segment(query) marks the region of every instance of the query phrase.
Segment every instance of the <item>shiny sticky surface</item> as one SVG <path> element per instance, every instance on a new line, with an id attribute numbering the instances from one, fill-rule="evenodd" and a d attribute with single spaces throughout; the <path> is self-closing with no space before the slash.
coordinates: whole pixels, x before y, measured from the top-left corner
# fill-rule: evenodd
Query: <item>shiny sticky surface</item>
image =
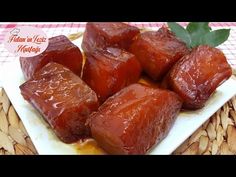
<path id="1" fill-rule="evenodd" d="M 81 145 L 79 141 L 77 145 L 71 144 L 65 144 L 55 136 L 51 127 L 49 127 L 40 114 L 29 104 L 24 100 L 20 93 L 19 85 L 25 82 L 25 80 L 21 70 L 18 58 L 16 58 L 15 61 L 16 62 L 8 63 L 0 70 L 1 75 L 5 75 L 2 79 L 2 83 L 6 92 L 18 114 L 21 118 L 39 154 L 80 154 L 84 154 L 86 152 L 83 149 L 84 145 Z M 170 154 L 201 125 L 233 96 L 236 94 L 236 80 L 233 76 L 231 78 L 218 87 L 215 93 L 210 97 L 203 109 L 192 111 L 183 110 L 178 116 L 178 117 L 170 131 L 167 137 L 163 139 L 160 143 L 153 147 L 147 154 L 159 154 L 161 155 L 166 154 Z M 82 37 L 72 42 L 80 48 L 82 41 Z M 87 147 L 84 149 L 88 149 Z"/>
<path id="2" fill-rule="evenodd" d="M 161 80 L 163 77 L 176 62 L 183 56 L 189 52 L 187 47 L 183 42 L 176 38 L 174 34 L 169 31 L 166 27 L 162 27 L 157 31 L 150 31 L 144 32 L 137 36 L 133 43 L 132 44 L 129 51 L 135 55 L 140 62 L 142 67 L 144 70 L 152 79 L 157 80 Z"/>
<path id="3" fill-rule="evenodd" d="M 98 111 L 90 115 L 88 122 L 91 128 L 92 137 L 96 140 L 101 147 L 109 153 L 114 154 L 144 154 L 155 144 L 161 141 L 166 136 L 175 120 L 180 110 L 182 103 L 177 95 L 173 92 L 159 89 L 155 89 L 141 84 L 132 84 L 111 97 L 100 107 Z"/>
<path id="4" fill-rule="evenodd" d="M 67 143 L 74 142 L 80 138 L 83 138 L 89 136 L 89 128 L 85 124 L 88 115 L 93 111 L 97 110 L 98 106 L 98 102 L 96 94 L 77 76 L 68 69 L 61 65 L 56 63 L 51 62 L 44 67 L 31 78 L 31 79 L 20 86 L 21 92 L 24 98 L 32 104 L 43 116 L 46 120 L 51 126 L 59 138 L 63 141 Z"/>
<path id="5" fill-rule="evenodd" d="M 73 144 L 67 144 L 62 142 L 55 134 L 50 126 L 44 121 L 43 117 L 39 114 L 37 110 L 33 108 L 30 104 L 25 101 L 20 92 L 19 85 L 25 82 L 25 80 L 17 57 L 14 63 L 7 63 L 0 71 L 1 75 L 5 75 L 2 79 L 2 83 L 5 90 L 8 96 L 21 119 L 25 126 L 39 154 L 82 154 L 86 153 L 83 150 L 84 145 L 80 146 L 80 142 Z M 202 109 L 197 110 L 193 111 L 189 111 L 185 110 L 180 112 L 177 119 L 174 124 L 167 136 L 159 143 L 151 148 L 146 154 L 170 154 L 186 139 L 200 126 L 207 120 L 222 106 L 232 97 L 236 94 L 236 79 L 232 77 L 231 78 L 218 87 L 215 93 L 211 96 Z M 82 41 L 82 37 L 78 40 L 74 40 L 74 44 L 80 47 Z"/>
<path id="6" fill-rule="evenodd" d="M 42 54 L 32 57 L 21 57 L 20 60 L 22 70 L 27 81 L 29 79 L 33 76 L 33 74 L 39 70 L 44 66 L 50 62 L 56 62 L 61 64 L 67 67 L 80 77 L 82 66 L 82 59 L 83 61 L 82 55 L 80 49 L 69 40 L 66 36 L 61 35 L 59 36 L 53 37 L 49 39 L 49 44 L 47 48 Z"/>
<path id="7" fill-rule="evenodd" d="M 105 101 L 108 97 L 114 94 L 123 88 L 129 85 L 138 81 L 141 74 L 141 67 L 138 61 L 134 55 L 121 49 L 109 47 L 104 50 L 97 50 L 93 52 L 86 54 L 86 59 L 83 71 L 83 75 L 82 77 L 85 82 L 96 92 L 99 99 L 101 103 Z"/>
<path id="8" fill-rule="evenodd" d="M 227 61 L 223 53 L 218 49 L 214 48 L 204 45 L 203 45 L 196 48 L 189 54 L 185 56 L 173 67 L 164 80 L 162 85 L 166 88 L 169 88 L 178 94 L 183 99 L 184 103 L 184 108 L 191 109 L 195 109 L 202 108 L 205 104 L 205 103 L 216 89 L 220 85 L 225 81 L 232 75 L 232 71 L 230 66 Z"/>
<path id="9" fill-rule="evenodd" d="M 120 22 L 111 22 L 113 23 L 107 22 L 90 22 L 86 24 L 86 28 L 83 39 L 82 46 L 84 52 L 90 52 L 96 48 L 117 47 L 117 48 L 128 49 L 133 40 L 133 39 L 136 35 L 140 33 L 139 29 L 136 27 Z"/>

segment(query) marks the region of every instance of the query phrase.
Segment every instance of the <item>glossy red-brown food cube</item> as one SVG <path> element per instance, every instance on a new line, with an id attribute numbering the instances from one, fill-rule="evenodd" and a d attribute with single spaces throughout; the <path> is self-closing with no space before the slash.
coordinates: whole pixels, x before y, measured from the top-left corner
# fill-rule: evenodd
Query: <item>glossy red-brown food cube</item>
<path id="1" fill-rule="evenodd" d="M 110 96 L 114 94 L 126 86 L 138 81 L 141 73 L 141 67 L 138 61 L 134 55 L 121 49 L 115 48 L 108 48 L 104 50 L 97 50 L 86 54 L 86 60 L 85 65 L 83 71 L 83 80 L 96 92 L 99 99 L 101 103 L 107 99 Z"/>
<path id="2" fill-rule="evenodd" d="M 45 119 L 50 125 L 56 134 L 63 142 L 67 143 L 71 143 L 76 141 L 81 138 L 84 138 L 90 135 L 90 130 L 85 124 L 87 118 L 90 113 L 97 110 L 98 106 L 98 100 L 95 92 L 89 88 L 85 82 L 84 82 L 76 75 L 67 68 L 62 65 L 57 63 L 52 62 L 45 65 L 42 69 L 35 73 L 33 77 L 20 86 L 21 93 L 25 99 L 30 103 L 42 114 Z"/>
<path id="3" fill-rule="evenodd" d="M 90 52 L 95 49 L 98 48 L 112 47 L 116 47 L 124 49 L 128 49 L 133 40 L 133 39 L 136 35 L 140 33 L 139 29 L 136 27 L 120 22 L 90 22 L 86 24 L 86 29 L 83 38 L 82 47 L 85 53 Z"/>
<path id="4" fill-rule="evenodd" d="M 143 69 L 152 79 L 156 80 L 160 80 L 178 60 L 186 54 L 188 53 L 188 49 L 185 43 L 176 38 L 176 36 L 165 27 L 161 27 L 158 31 L 150 31 L 144 32 L 138 35 L 132 44 L 129 51 L 134 54 L 140 62 L 141 65 Z"/>
<path id="5" fill-rule="evenodd" d="M 181 108 L 182 103 L 178 95 L 173 92 L 166 90 L 152 88 L 141 84 L 132 84 L 106 100 L 103 105 L 101 105 L 97 112 L 91 114 L 88 119 L 89 126 L 90 124 L 92 136 L 104 150 L 111 154 L 145 154 L 151 147 L 165 138 L 173 124 Z"/>
<path id="6" fill-rule="evenodd" d="M 47 48 L 44 52 L 39 55 L 32 57 L 21 57 L 20 60 L 21 67 L 24 75 L 27 80 L 31 78 L 35 72 L 39 70 L 44 66 L 50 62 L 56 62 L 61 64 L 67 67 L 72 71 L 79 76 L 81 75 L 82 63 L 83 60 L 82 55 L 80 49 L 69 40 L 66 36 L 61 35 L 59 36 L 53 37 L 49 39 L 49 44 Z"/>
<path id="7" fill-rule="evenodd" d="M 163 87 L 171 89 L 175 92 L 182 98 L 184 102 L 183 107 L 187 109 L 195 109 L 202 108 L 206 102 L 219 85 L 220 85 L 231 76 L 232 72 L 230 65 L 227 62 L 226 58 L 223 53 L 219 49 L 203 45 L 192 50 L 192 52 L 186 55 L 177 63 L 173 67 L 167 75 L 164 80 L 162 84 Z"/>

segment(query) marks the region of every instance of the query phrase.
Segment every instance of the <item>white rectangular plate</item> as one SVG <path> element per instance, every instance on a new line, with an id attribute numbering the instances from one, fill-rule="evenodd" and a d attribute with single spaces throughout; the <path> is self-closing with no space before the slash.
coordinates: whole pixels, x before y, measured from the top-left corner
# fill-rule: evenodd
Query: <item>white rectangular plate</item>
<path id="1" fill-rule="evenodd" d="M 37 150 L 39 154 L 80 154 L 75 145 L 71 145 L 65 144 L 58 139 L 55 135 L 50 127 L 33 107 L 22 98 L 19 87 L 24 82 L 24 78 L 20 66 L 18 59 L 16 57 L 16 62 L 5 65 L 2 71 L 1 76 L 3 86 L 17 112 L 22 120 Z M 236 94 L 236 81 L 235 77 L 231 77 L 228 81 L 221 85 L 209 100 L 204 108 L 196 111 L 185 111 L 180 113 L 178 117 L 166 138 L 162 142 L 157 145 L 153 147 L 149 154 L 170 154 L 183 142 L 212 115 L 225 103 Z M 80 47 L 81 43 L 81 39 L 72 42 Z"/>

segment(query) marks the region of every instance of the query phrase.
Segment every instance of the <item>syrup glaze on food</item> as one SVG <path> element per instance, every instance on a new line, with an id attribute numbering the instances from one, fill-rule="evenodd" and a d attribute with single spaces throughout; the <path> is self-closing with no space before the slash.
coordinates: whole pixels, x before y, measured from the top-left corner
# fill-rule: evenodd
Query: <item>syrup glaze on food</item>
<path id="1" fill-rule="evenodd" d="M 98 48 L 115 47 L 123 49 L 128 49 L 133 40 L 133 39 L 136 35 L 140 33 L 139 29 L 136 27 L 120 22 L 114 22 L 110 23 L 106 22 L 103 23 L 99 22 L 90 22 L 86 24 L 86 29 L 84 35 L 82 44 L 82 48 L 85 53 L 93 51 L 93 50 Z"/>
<path id="2" fill-rule="evenodd" d="M 36 108 L 43 116 L 53 129 L 56 134 L 63 142 L 67 143 L 71 143 L 83 138 L 89 137 L 90 134 L 89 127 L 85 126 L 85 122 L 87 118 L 90 113 L 97 110 L 98 106 L 98 100 L 95 92 L 89 88 L 85 82 L 84 82 L 76 75 L 67 68 L 57 63 L 53 62 L 49 63 L 36 73 L 34 75 L 32 78 L 20 86 L 21 92 L 24 98 Z"/>
<path id="3" fill-rule="evenodd" d="M 123 88 L 133 83 L 135 83 L 139 80 L 141 73 L 141 67 L 139 63 L 134 55 L 121 49 L 115 48 L 106 48 L 106 50 L 96 50 L 87 54 L 86 59 L 85 65 L 83 71 L 83 80 L 96 92 L 99 99 L 101 103 L 105 101 L 109 96 L 111 96 Z"/>
<path id="4" fill-rule="evenodd" d="M 177 94 L 166 90 L 156 89 L 140 84 L 132 84 L 106 100 L 104 104 L 100 106 L 98 111 L 89 116 L 88 123 L 91 128 L 92 136 L 104 150 L 111 154 L 144 154 L 155 144 L 161 141 L 166 136 L 175 120 L 181 108 L 182 104 Z"/>
<path id="5" fill-rule="evenodd" d="M 69 40 L 66 36 L 61 35 L 59 36 L 53 37 L 49 39 L 49 44 L 47 48 L 44 52 L 39 55 L 32 57 L 20 57 L 20 62 L 23 73 L 26 79 L 27 80 L 31 78 L 34 74 L 44 66 L 50 62 L 56 62 L 61 64 L 67 67 L 68 68 L 77 75 L 80 76 L 81 74 L 83 57 L 82 56 L 80 49 Z"/>
<path id="6" fill-rule="evenodd" d="M 184 102 L 183 107 L 187 109 L 195 109 L 202 108 L 206 102 L 219 85 L 220 85 L 225 81 L 232 75 L 232 71 L 230 66 L 227 62 L 226 58 L 223 53 L 219 49 L 204 45 L 202 45 L 192 50 L 192 52 L 184 56 L 170 71 L 167 75 L 162 84 L 164 88 L 168 88 L 172 90 L 178 94 L 182 98 Z"/>
<path id="7" fill-rule="evenodd" d="M 141 65 L 143 69 L 152 79 L 157 80 L 161 80 L 162 78 L 177 61 L 182 57 L 189 52 L 189 51 L 185 43 L 176 38 L 176 36 L 165 27 L 161 27 L 158 31 L 150 31 L 144 32 L 138 35 L 132 44 L 129 51 L 135 55 L 140 62 Z"/>
<path id="8" fill-rule="evenodd" d="M 223 53 L 218 49 L 207 46 L 200 46 L 190 51 L 184 43 L 164 26 L 157 31 L 148 31 L 141 33 L 139 29 L 121 22 L 109 23 L 95 23 L 89 22 L 86 26 L 82 44 L 84 59 L 79 49 L 64 36 L 58 36 L 49 39 L 49 45 L 45 52 L 35 57 L 27 58 L 20 58 L 22 70 L 27 81 L 20 86 L 23 97 L 39 111 L 50 125 L 58 137 L 65 143 L 72 143 L 80 154 L 145 154 L 156 144 L 160 142 L 169 132 L 181 108 L 192 109 L 202 108 L 216 88 L 231 76 L 232 72 Z M 85 62 L 82 75 L 81 76 L 82 62 Z M 145 73 L 141 76 L 142 68 Z"/>

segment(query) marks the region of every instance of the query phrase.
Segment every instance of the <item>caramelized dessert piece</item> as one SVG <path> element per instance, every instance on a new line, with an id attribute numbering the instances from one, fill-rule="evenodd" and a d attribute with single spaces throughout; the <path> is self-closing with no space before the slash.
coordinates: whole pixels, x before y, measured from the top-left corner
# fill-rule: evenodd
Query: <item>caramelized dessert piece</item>
<path id="1" fill-rule="evenodd" d="M 24 98 L 36 108 L 43 116 L 53 129 L 58 137 L 65 143 L 71 143 L 77 141 L 78 139 L 87 137 L 90 133 L 89 128 L 85 124 L 88 115 L 92 112 L 97 110 L 98 106 L 98 102 L 97 98 L 96 93 L 89 88 L 80 78 L 65 67 L 57 63 L 53 62 L 49 63 L 40 70 L 34 74 L 32 78 L 20 86 L 21 92 Z"/>
<path id="2" fill-rule="evenodd" d="M 20 62 L 22 70 L 24 75 L 27 80 L 31 78 L 35 72 L 39 70 L 44 66 L 50 62 L 56 62 L 61 64 L 65 66 L 79 76 L 81 75 L 82 63 L 83 60 L 82 55 L 80 49 L 69 40 L 66 36 L 61 35 L 59 36 L 53 37 L 49 39 L 49 44 L 47 48 L 44 52 L 39 55 L 32 57 L 20 57 Z"/>
<path id="3" fill-rule="evenodd" d="M 160 80 L 177 61 L 183 56 L 188 53 L 188 49 L 184 42 L 183 42 L 176 38 L 176 36 L 164 26 L 157 31 L 149 31 L 139 34 L 134 41 L 131 46 L 129 51 L 135 55 L 140 62 L 141 65 L 144 70 L 152 79 L 156 80 Z"/>
<path id="4" fill-rule="evenodd" d="M 204 45 L 202 45 L 192 50 L 192 52 L 184 56 L 170 71 L 167 75 L 162 83 L 163 87 L 171 89 L 175 92 L 182 98 L 184 102 L 183 107 L 189 109 L 195 109 L 202 108 L 207 100 L 216 89 L 220 85 L 231 76 L 232 72 L 230 65 L 227 62 L 226 58 L 222 52 L 218 49 Z"/>
<path id="5" fill-rule="evenodd" d="M 115 48 L 108 48 L 105 50 L 95 50 L 92 52 L 86 54 L 86 60 L 85 65 L 83 71 L 83 80 L 96 92 L 101 103 L 107 98 L 120 90 L 128 85 L 129 85 L 138 81 L 141 73 L 141 67 L 138 61 L 134 55 L 121 49 Z"/>
<path id="6" fill-rule="evenodd" d="M 106 100 L 103 105 L 101 105 L 97 112 L 91 114 L 87 121 L 91 128 L 92 136 L 104 150 L 111 154 L 144 154 L 155 144 L 159 142 L 167 135 L 181 108 L 182 104 L 177 94 L 168 90 L 156 89 L 140 84 L 132 84 Z"/>
<path id="7" fill-rule="evenodd" d="M 136 27 L 120 22 L 102 22 L 104 23 L 98 22 L 90 22 L 88 23 L 87 23 L 85 32 L 83 38 L 82 47 L 84 52 L 91 52 L 93 49 L 98 48 L 112 47 L 116 47 L 124 49 L 128 49 L 133 40 L 133 39 L 136 35 L 140 33 L 139 29 Z"/>

